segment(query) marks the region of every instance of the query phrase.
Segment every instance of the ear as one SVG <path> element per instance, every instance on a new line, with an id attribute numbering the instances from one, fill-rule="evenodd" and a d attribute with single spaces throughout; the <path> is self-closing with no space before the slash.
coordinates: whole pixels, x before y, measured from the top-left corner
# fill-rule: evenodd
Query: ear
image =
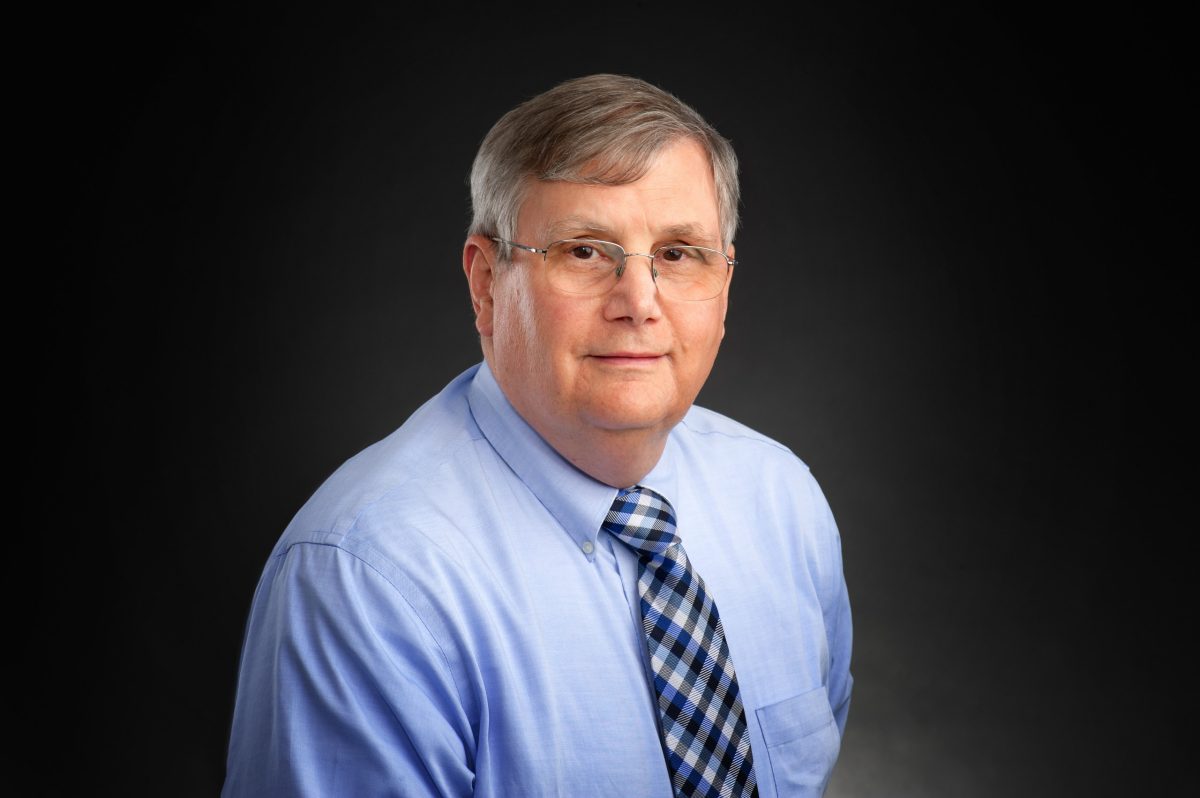
<path id="1" fill-rule="evenodd" d="M 496 261 L 496 248 L 494 242 L 485 236 L 471 235 L 465 240 L 463 252 L 463 269 L 468 282 L 473 308 L 476 318 L 476 329 L 482 337 L 491 337 L 493 330 L 493 302 L 494 268 Z"/>

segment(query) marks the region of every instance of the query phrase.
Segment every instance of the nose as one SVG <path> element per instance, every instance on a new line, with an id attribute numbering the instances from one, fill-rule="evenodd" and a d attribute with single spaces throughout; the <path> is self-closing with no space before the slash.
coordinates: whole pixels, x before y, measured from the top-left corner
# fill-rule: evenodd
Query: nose
<path id="1" fill-rule="evenodd" d="M 625 262 L 617 270 L 617 275 L 619 279 L 628 267 L 628 258 L 635 257 L 647 258 L 650 262 L 650 269 L 652 277 L 656 280 L 658 272 L 654 265 L 654 256 L 650 254 L 636 253 L 625 253 Z"/>
<path id="2" fill-rule="evenodd" d="M 657 317 L 661 312 L 656 281 L 657 272 L 654 267 L 653 256 L 639 253 L 627 253 L 625 262 L 617 271 L 618 280 L 607 296 L 605 315 L 608 320 L 628 319 L 638 324 Z M 638 261 L 631 261 L 632 258 L 645 258 L 647 268 L 643 269 Z"/>

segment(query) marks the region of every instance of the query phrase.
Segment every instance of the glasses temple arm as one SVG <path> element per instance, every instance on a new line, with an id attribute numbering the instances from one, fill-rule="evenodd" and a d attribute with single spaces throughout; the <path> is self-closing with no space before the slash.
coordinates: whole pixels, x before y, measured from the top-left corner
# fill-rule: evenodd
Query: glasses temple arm
<path id="1" fill-rule="evenodd" d="M 491 237 L 491 240 L 526 251 L 545 255 L 547 250 L 529 246 L 510 241 L 497 237 Z"/>

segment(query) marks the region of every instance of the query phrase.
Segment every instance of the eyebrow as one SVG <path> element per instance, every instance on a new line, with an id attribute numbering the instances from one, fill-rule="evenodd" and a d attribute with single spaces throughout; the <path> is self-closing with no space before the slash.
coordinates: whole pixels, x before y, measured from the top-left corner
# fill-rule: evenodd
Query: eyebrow
<path id="1" fill-rule="evenodd" d="M 612 237 L 616 235 L 615 231 L 596 221 L 580 216 L 569 216 L 556 221 L 547 227 L 545 233 L 549 241 L 559 240 L 563 238 L 574 237 L 579 234 L 595 235 L 599 237 Z"/>
<path id="2" fill-rule="evenodd" d="M 663 236 L 683 239 L 696 240 L 716 246 L 716 237 L 712 236 L 708 230 L 700 225 L 692 223 L 681 223 L 683 224 L 671 225 L 663 230 Z"/>
<path id="3" fill-rule="evenodd" d="M 595 220 L 580 216 L 568 216 L 556 221 L 546 228 L 545 232 L 548 242 L 581 235 L 612 241 L 617 237 L 617 231 Z M 686 239 L 716 246 L 716 238 L 704 226 L 693 223 L 680 223 L 663 228 L 658 235 L 659 239 Z"/>

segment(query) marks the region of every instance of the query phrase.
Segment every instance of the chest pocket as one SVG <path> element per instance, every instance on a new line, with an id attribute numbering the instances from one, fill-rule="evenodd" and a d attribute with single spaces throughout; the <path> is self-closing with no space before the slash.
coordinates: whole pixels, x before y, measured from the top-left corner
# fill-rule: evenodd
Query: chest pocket
<path id="1" fill-rule="evenodd" d="M 824 792 L 840 749 L 840 737 L 824 686 L 755 710 L 767 747 L 771 770 L 777 794 L 782 798 L 820 796 Z M 766 775 L 759 772 L 760 781 Z"/>

